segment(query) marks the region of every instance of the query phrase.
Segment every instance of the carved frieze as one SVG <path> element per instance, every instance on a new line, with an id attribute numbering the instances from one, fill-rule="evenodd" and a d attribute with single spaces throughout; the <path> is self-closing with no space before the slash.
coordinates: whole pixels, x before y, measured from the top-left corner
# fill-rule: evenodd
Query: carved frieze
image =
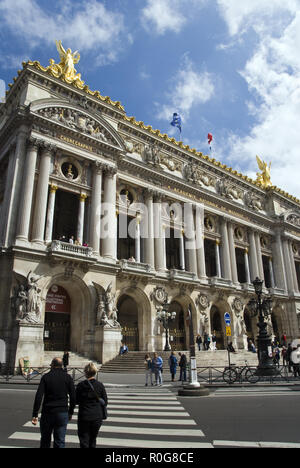
<path id="1" fill-rule="evenodd" d="M 60 107 L 50 107 L 48 108 L 39 110 L 38 114 L 51 120 L 62 124 L 69 128 L 74 130 L 79 131 L 92 137 L 100 141 L 105 142 L 111 142 L 111 139 L 107 131 L 102 128 L 99 123 L 94 120 L 85 114 L 79 112 L 73 109 Z"/>

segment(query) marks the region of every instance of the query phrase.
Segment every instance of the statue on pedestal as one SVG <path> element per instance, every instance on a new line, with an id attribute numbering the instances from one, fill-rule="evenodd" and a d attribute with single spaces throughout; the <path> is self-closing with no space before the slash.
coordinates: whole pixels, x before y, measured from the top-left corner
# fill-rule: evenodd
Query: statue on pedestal
<path id="1" fill-rule="evenodd" d="M 121 327 L 118 321 L 117 310 L 115 303 L 115 293 L 112 293 L 112 284 L 111 282 L 105 291 L 99 284 L 93 282 L 94 287 L 96 288 L 98 300 L 97 304 L 96 319 L 96 323 L 99 327 L 99 325 L 108 327 L 113 328 L 121 328 Z"/>
<path id="2" fill-rule="evenodd" d="M 28 284 L 21 284 L 17 279 L 18 285 L 15 289 L 15 292 L 12 298 L 13 309 L 14 309 L 16 316 L 16 320 L 20 323 L 38 324 L 41 323 L 42 301 L 41 294 L 41 290 L 37 284 L 41 277 L 30 272 L 27 277 L 26 282 Z"/>

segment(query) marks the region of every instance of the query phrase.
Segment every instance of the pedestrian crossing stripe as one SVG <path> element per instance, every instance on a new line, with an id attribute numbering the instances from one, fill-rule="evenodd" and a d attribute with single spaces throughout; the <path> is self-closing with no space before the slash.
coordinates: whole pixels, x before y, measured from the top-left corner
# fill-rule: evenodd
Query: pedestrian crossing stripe
<path id="1" fill-rule="evenodd" d="M 104 447 L 141 448 L 212 448 L 212 444 L 202 441 L 205 436 L 202 430 L 198 429 L 196 423 L 174 395 L 165 390 L 162 394 L 137 394 L 108 393 L 109 403 L 108 407 L 109 419 L 103 422 L 97 441 L 98 445 Z M 29 420 L 24 426 L 24 431 L 17 431 L 9 437 L 9 441 L 21 441 L 38 444 L 40 440 L 40 434 L 39 427 L 34 427 Z M 75 444 L 79 445 L 76 422 L 78 413 L 76 408 L 72 420 L 67 426 L 66 446 Z M 123 423 L 126 428 L 126 438 L 124 438 L 124 431 L 117 424 Z"/>

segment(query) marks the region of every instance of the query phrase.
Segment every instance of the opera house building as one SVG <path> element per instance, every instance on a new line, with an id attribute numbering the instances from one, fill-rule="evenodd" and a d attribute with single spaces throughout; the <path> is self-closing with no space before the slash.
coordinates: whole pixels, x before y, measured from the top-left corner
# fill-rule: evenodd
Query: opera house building
<path id="1" fill-rule="evenodd" d="M 272 313 L 268 319 L 268 331 L 273 338 L 286 334 L 288 340 L 298 337 L 300 320 L 300 201 L 271 184 L 267 164 L 258 159 L 261 171 L 254 180 L 128 116 L 120 103 L 89 89 L 74 68 L 79 58 L 61 46 L 59 65 L 53 59 L 46 68 L 38 62 L 26 62 L 10 86 L 0 109 L 0 339 L 6 362 L 15 367 L 23 356 L 29 356 L 31 366 L 44 366 L 44 352 L 68 350 L 104 363 L 117 356 L 122 339 L 132 351 L 152 352 L 165 349 L 165 332 L 158 318 L 166 308 L 175 313 L 169 329 L 173 348 L 180 351 L 189 349 L 189 325 L 186 312 L 191 308 L 195 335 L 216 334 L 218 350 L 227 347 L 224 313 L 230 313 L 233 345 L 236 349 L 246 349 L 250 340 L 256 340 L 257 322 L 248 305 L 255 295 L 252 281 L 257 277 L 264 281 L 263 293 L 272 297 Z"/>

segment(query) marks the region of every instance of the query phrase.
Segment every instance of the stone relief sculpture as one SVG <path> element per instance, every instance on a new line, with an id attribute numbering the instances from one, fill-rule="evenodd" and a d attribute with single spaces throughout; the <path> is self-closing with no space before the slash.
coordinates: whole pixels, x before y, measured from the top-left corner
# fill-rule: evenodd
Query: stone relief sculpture
<path id="1" fill-rule="evenodd" d="M 105 134 L 104 130 L 101 130 L 99 125 L 96 121 L 81 113 L 72 109 L 66 108 L 62 108 L 54 107 L 52 108 L 42 109 L 38 111 L 39 114 L 49 119 L 59 122 L 72 129 L 77 130 L 93 137 L 100 141 L 105 142 L 109 141 L 108 135 Z"/>
<path id="2" fill-rule="evenodd" d="M 228 182 L 224 180 L 219 180 L 217 184 L 217 189 L 220 195 L 221 195 L 231 200 L 236 200 L 243 199 L 243 194 L 242 190 L 239 189 Z"/>
<path id="3" fill-rule="evenodd" d="M 160 162 L 160 158 L 159 149 L 156 145 L 146 145 L 144 149 L 144 155 L 146 162 L 147 162 L 154 165 L 155 166 L 159 166 Z"/>
<path id="4" fill-rule="evenodd" d="M 205 294 L 199 294 L 196 300 L 196 305 L 199 306 L 200 312 L 200 316 L 199 331 L 202 335 L 209 330 L 209 316 L 208 309 L 210 306 L 210 301 L 207 295 Z"/>
<path id="5" fill-rule="evenodd" d="M 215 185 L 215 180 L 213 177 L 197 168 L 197 165 L 194 164 L 190 162 L 191 163 L 184 164 L 182 174 L 183 172 L 183 177 L 189 181 L 197 185 L 208 187 L 214 187 Z"/>
<path id="6" fill-rule="evenodd" d="M 251 192 L 247 192 L 246 194 L 245 192 L 245 203 L 249 208 L 254 210 L 257 211 L 261 211 L 264 209 L 264 205 L 262 200 Z"/>
<path id="7" fill-rule="evenodd" d="M 99 325 L 108 327 L 113 328 L 121 328 L 121 327 L 118 321 L 117 310 L 115 303 L 115 298 L 116 294 L 112 292 L 112 283 L 110 283 L 105 292 L 102 287 L 93 281 L 93 284 L 97 292 L 98 302 L 97 301 L 96 320 L 96 324 Z"/>
<path id="8" fill-rule="evenodd" d="M 41 277 L 30 272 L 27 277 L 26 282 L 28 284 L 21 284 L 17 279 L 18 285 L 15 289 L 14 294 L 12 298 L 12 303 L 16 316 L 16 320 L 22 323 L 28 323 L 37 324 L 41 323 L 42 304 L 41 291 L 37 284 Z"/>

